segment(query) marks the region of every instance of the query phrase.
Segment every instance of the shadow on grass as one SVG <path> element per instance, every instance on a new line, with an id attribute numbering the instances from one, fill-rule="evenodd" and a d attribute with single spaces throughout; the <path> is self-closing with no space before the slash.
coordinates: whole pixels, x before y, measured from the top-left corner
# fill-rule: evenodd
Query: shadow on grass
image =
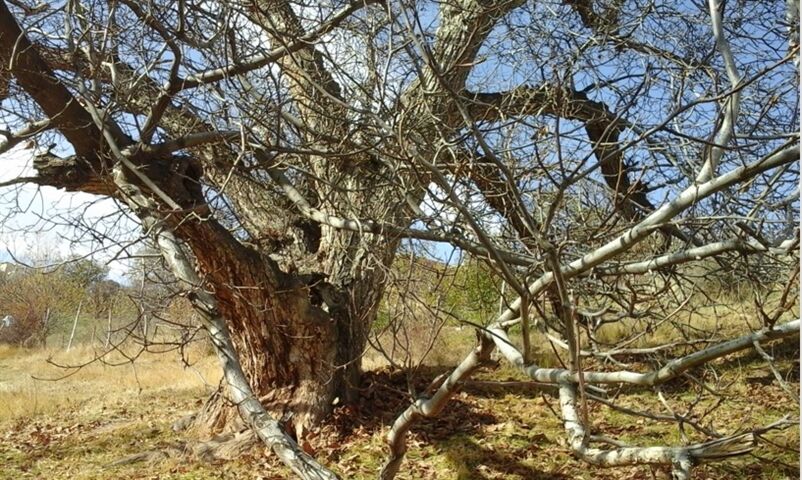
<path id="1" fill-rule="evenodd" d="M 386 369 L 365 372 L 360 396 L 357 402 L 336 408 L 333 414 L 333 420 L 326 428 L 329 435 L 334 434 L 342 441 L 357 431 L 371 433 L 377 432 L 390 425 L 414 401 L 409 395 L 409 385 L 419 395 L 432 393 L 428 388 L 434 379 L 451 372 L 453 367 L 434 367 L 424 366 L 418 369 L 414 377 L 408 377 L 405 372 Z M 487 382 L 474 383 L 468 382 L 460 387 L 448 403 L 444 411 L 436 417 L 422 420 L 413 427 L 413 432 L 423 432 L 425 437 L 432 439 L 445 438 L 453 434 L 465 432 L 466 428 L 498 423 L 494 413 L 473 408 L 474 400 L 484 398 L 500 398 L 510 394 L 522 397 L 522 401 L 540 396 L 544 392 L 554 394 L 553 389 L 543 389 L 522 384 L 509 387 L 500 387 Z"/>
<path id="2" fill-rule="evenodd" d="M 548 472 L 538 466 L 526 464 L 525 460 L 530 452 L 537 449 L 536 445 L 520 447 L 506 447 L 502 449 L 493 448 L 486 445 L 482 445 L 476 440 L 465 435 L 458 435 L 445 442 L 438 442 L 437 446 L 448 458 L 457 471 L 457 479 L 462 480 L 492 480 L 508 478 L 515 476 L 525 479 L 538 480 L 556 480 L 572 478 L 564 474 Z"/>
<path id="3" fill-rule="evenodd" d="M 462 386 L 439 415 L 433 418 L 423 418 L 409 432 L 410 456 L 406 461 L 421 463 L 421 459 L 415 460 L 415 443 L 427 445 L 441 453 L 456 472 L 460 479 L 489 479 L 520 478 L 548 480 L 566 479 L 572 477 L 543 470 L 558 470 L 547 465 L 535 466 L 526 461 L 542 455 L 540 442 L 545 439 L 544 435 L 533 432 L 534 438 L 519 436 L 504 446 L 492 441 L 503 437 L 503 433 L 493 439 L 488 436 L 494 427 L 511 420 L 505 411 L 499 411 L 482 404 L 482 400 L 498 398 L 508 395 L 519 396 L 524 402 L 539 396 L 543 390 L 523 385 L 500 388 L 485 382 L 478 384 L 467 384 Z M 360 398 L 355 404 L 341 406 L 334 411 L 334 419 L 321 432 L 324 442 L 343 444 L 359 442 L 361 437 L 384 433 L 392 421 L 412 403 L 407 388 L 410 384 L 418 394 L 431 393 L 427 388 L 435 378 L 451 371 L 452 367 L 422 367 L 411 380 L 404 372 L 386 369 L 366 372 Z"/>

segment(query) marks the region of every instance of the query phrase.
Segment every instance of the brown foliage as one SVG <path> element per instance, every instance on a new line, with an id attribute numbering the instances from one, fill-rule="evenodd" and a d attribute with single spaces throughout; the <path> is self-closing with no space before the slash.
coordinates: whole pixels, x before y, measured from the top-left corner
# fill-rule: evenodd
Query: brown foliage
<path id="1" fill-rule="evenodd" d="M 14 319 L 13 325 L 0 329 L 0 342 L 24 346 L 43 346 L 49 333 L 58 317 L 72 311 L 81 294 L 80 288 L 58 272 L 47 273 L 42 271 L 19 270 L 0 280 L 0 316 L 11 315 Z"/>

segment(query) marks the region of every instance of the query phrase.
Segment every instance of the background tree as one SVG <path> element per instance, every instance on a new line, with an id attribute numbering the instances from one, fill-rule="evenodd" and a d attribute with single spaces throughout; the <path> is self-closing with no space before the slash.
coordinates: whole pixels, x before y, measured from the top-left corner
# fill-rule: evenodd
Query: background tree
<path id="1" fill-rule="evenodd" d="M 32 267 L 17 266 L 12 273 L 3 276 L 0 280 L 0 310 L 3 316 L 10 315 L 14 318 L 14 323 L 0 332 L 0 342 L 29 347 L 45 346 L 49 335 L 63 329 L 68 320 L 72 321 L 77 308 L 85 293 L 84 287 L 62 271 L 44 266 Z"/>
<path id="2" fill-rule="evenodd" d="M 335 399 L 350 400 L 359 384 L 360 360 L 402 238 L 451 244 L 484 260 L 510 290 L 508 307 L 484 332 L 479 346 L 433 398 L 414 404 L 391 432 L 393 455 L 384 475 L 391 478 L 403 454 L 401 438 L 413 419 L 438 411 L 458 380 L 476 369 L 493 344 L 528 374 L 559 383 L 569 442 L 578 455 L 599 464 L 674 463 L 677 476 L 686 476 L 693 461 L 745 452 L 744 437 L 724 440 L 717 456 L 708 444 L 678 449 L 602 451 L 591 449 L 587 414 L 577 415 L 577 398 L 587 404 L 586 382 L 655 385 L 655 378 L 620 374 L 582 376 L 582 341 L 598 346 L 592 325 L 631 319 L 665 323 L 696 288 L 674 265 L 709 257 L 725 271 L 751 253 L 769 258 L 778 271 L 795 264 L 782 259 L 796 248 L 798 128 L 796 72 L 798 5 L 793 2 L 741 2 L 736 10 L 712 0 L 706 5 L 619 1 L 524 2 L 519 0 L 430 2 L 300 3 L 268 0 L 205 2 L 91 1 L 39 6 L 0 3 L 0 52 L 8 132 L 4 149 L 30 139 L 40 146 L 33 161 L 36 176 L 14 180 L 114 197 L 137 219 L 198 313 L 220 357 L 228 387 L 204 408 L 198 423 L 214 428 L 231 427 L 234 409 L 301 477 L 332 477 L 281 430 L 285 424 L 299 436 L 326 417 Z M 531 365 L 533 323 L 566 347 L 565 369 L 544 371 Z M 764 312 L 768 329 L 736 341 L 739 346 L 798 333 L 798 324 L 774 325 L 791 306 L 783 300 L 776 311 Z M 521 327 L 520 353 L 503 329 L 513 323 Z M 672 302 L 656 303 L 654 295 L 672 291 Z M 708 361 L 731 348 L 691 357 Z M 637 276 L 659 269 L 659 278 Z"/>
<path id="3" fill-rule="evenodd" d="M 92 259 L 73 256 L 65 260 L 61 266 L 64 275 L 83 288 L 88 289 L 103 281 L 107 277 L 109 270 L 107 266 L 103 265 Z"/>
<path id="4" fill-rule="evenodd" d="M 102 318 L 111 313 L 114 307 L 114 303 L 122 289 L 121 285 L 117 281 L 106 279 L 94 283 L 90 286 L 87 293 L 90 300 L 93 314 L 95 318 Z"/>

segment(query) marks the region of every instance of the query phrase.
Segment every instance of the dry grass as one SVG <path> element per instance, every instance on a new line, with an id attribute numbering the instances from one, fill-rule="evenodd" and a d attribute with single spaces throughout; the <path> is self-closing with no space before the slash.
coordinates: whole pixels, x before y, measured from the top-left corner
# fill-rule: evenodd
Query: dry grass
<path id="1" fill-rule="evenodd" d="M 182 479 L 287 478 L 287 471 L 261 448 L 236 461 L 216 463 L 176 457 L 129 465 L 112 465 L 116 460 L 145 451 L 168 451 L 186 440 L 185 433 L 175 433 L 169 428 L 173 421 L 199 408 L 211 385 L 216 386 L 219 375 L 215 360 L 199 350 L 190 353 L 194 368 L 184 368 L 177 353 L 142 355 L 134 366 L 108 367 L 96 362 L 59 381 L 41 381 L 32 377 L 54 378 L 67 372 L 48 364 L 47 360 L 76 364 L 91 358 L 95 352 L 82 347 L 69 351 L 28 351 L 0 346 L 0 479 L 38 478 L 59 479 Z M 536 390 L 522 388 L 502 390 L 466 386 L 437 420 L 424 421 L 414 428 L 409 443 L 410 449 L 400 479 L 440 478 L 444 480 L 569 479 L 632 479 L 653 478 L 649 467 L 593 469 L 572 458 L 563 442 L 562 424 L 551 410 L 559 407 L 552 389 Z M 387 426 L 409 401 L 401 393 L 406 387 L 404 380 L 385 372 L 371 375 L 375 385 L 367 390 L 356 410 L 346 406 L 336 412 L 333 426 L 312 441 L 318 457 L 348 478 L 374 479 L 385 455 L 384 437 Z M 771 377 L 762 361 L 747 354 L 719 367 L 724 392 L 732 397 L 706 419 L 721 431 L 766 424 L 788 413 L 788 402 L 776 383 L 763 383 Z M 763 458 L 749 456 L 700 467 L 697 477 L 711 480 L 767 478 L 777 480 L 794 477 L 799 465 L 799 429 L 793 428 L 770 436 L 771 441 L 786 448 L 765 446 L 756 453 Z M 639 420 L 597 405 L 591 412 L 594 426 L 607 435 L 640 445 L 681 441 L 676 425 Z M 444 358 L 429 358 L 433 364 L 448 364 L 460 359 L 471 347 L 473 333 L 468 329 L 450 331 L 442 340 L 446 350 Z M 617 400 L 630 408 L 662 410 L 662 406 L 651 391 L 621 392 Z M 695 393 L 690 385 L 682 383 L 666 387 L 667 400 L 679 411 L 695 400 Z M 514 371 L 505 368 L 480 374 L 480 380 L 522 380 Z M 447 368 L 431 367 L 417 371 L 419 388 Z M 717 401 L 713 398 L 700 403 L 695 411 L 704 411 Z M 794 370 L 792 358 L 781 361 L 782 372 Z M 547 365 L 551 360 L 545 348 L 538 360 Z M 798 389 L 798 373 L 789 377 L 792 387 Z M 119 353 L 108 360 L 122 361 Z"/>
<path id="2" fill-rule="evenodd" d="M 188 359 L 193 366 L 186 368 L 176 352 L 157 354 L 144 352 L 133 362 L 129 362 L 123 354 L 116 352 L 94 361 L 99 352 L 80 346 L 67 352 L 60 349 L 31 351 L 2 346 L 0 350 L 0 423 L 35 417 L 75 408 L 88 408 L 101 407 L 103 403 L 124 399 L 135 398 L 143 392 L 154 394 L 165 391 L 176 391 L 199 394 L 216 385 L 219 379 L 218 368 L 213 358 L 203 355 L 199 352 L 190 353 Z M 80 368 L 64 368 L 65 365 L 73 366 L 87 364 Z M 132 356 L 137 350 L 130 349 L 126 354 Z"/>
<path id="3" fill-rule="evenodd" d="M 476 338 L 474 329 L 466 327 L 462 328 L 446 325 L 439 329 L 433 329 L 427 326 L 414 326 L 397 339 L 389 332 L 384 332 L 373 342 L 378 342 L 384 353 L 372 348 L 368 348 L 363 357 L 362 365 L 365 370 L 373 370 L 391 365 L 385 353 L 390 356 L 395 364 L 407 367 L 414 367 L 420 364 L 432 366 L 453 366 L 458 364 L 471 349 Z"/>

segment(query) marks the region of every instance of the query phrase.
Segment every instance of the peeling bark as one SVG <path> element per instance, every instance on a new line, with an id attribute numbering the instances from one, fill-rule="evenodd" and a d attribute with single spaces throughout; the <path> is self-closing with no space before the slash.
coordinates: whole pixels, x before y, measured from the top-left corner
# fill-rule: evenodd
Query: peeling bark
<path id="1" fill-rule="evenodd" d="M 157 205 L 145 195 L 140 188 L 130 181 L 122 170 L 118 169 L 115 175 L 115 183 L 125 194 L 125 198 L 131 209 L 139 215 L 147 232 L 159 249 L 169 268 L 182 285 L 189 299 L 200 314 L 221 365 L 228 388 L 229 400 L 235 405 L 243 419 L 262 441 L 274 450 L 277 456 L 301 478 L 312 480 L 339 478 L 304 452 L 282 427 L 266 410 L 251 388 L 251 381 L 246 376 L 223 314 L 236 315 L 236 311 L 227 306 L 225 296 L 222 300 L 204 290 L 204 282 L 197 274 L 193 265 L 178 239 L 163 220 L 152 214 Z M 192 241 L 202 241 L 215 233 L 214 223 L 208 221 L 202 224 L 193 222 L 180 228 L 192 228 Z M 303 408 L 302 414 L 314 414 L 316 405 Z M 242 318 L 232 317 L 234 324 Z M 305 392 L 296 392 L 301 395 Z"/>

